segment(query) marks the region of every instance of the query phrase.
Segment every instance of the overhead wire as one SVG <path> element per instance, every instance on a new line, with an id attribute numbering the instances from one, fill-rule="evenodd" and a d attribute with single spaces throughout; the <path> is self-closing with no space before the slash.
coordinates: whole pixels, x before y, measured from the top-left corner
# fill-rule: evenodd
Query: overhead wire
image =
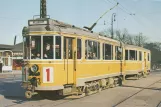
<path id="1" fill-rule="evenodd" d="M 136 22 L 142 26 L 142 24 L 133 16 L 137 14 L 134 14 L 127 9 L 121 4 L 117 1 L 115 0 L 113 0 L 117 3 L 119 3 L 118 8 L 122 10 L 124 12 L 132 17 Z M 108 2 L 112 4 L 115 4 L 109 0 L 103 0 L 107 3 Z M 121 6 L 121 7 L 120 8 L 120 6 Z"/>
<path id="2" fill-rule="evenodd" d="M 127 13 L 131 15 L 133 13 L 131 12 L 120 3 L 118 4 L 121 6 L 120 9 L 122 7 Z M 113 0 L 116 2 L 119 2 L 115 0 Z"/>
<path id="3" fill-rule="evenodd" d="M 126 13 L 130 15 L 131 13 L 124 9 L 119 6 L 121 4 L 118 2 L 117 1 L 115 2 L 119 3 L 118 8 L 119 8 Z M 108 3 L 115 4 L 109 0 L 103 0 L 107 3 L 108 2 L 110 2 Z"/>

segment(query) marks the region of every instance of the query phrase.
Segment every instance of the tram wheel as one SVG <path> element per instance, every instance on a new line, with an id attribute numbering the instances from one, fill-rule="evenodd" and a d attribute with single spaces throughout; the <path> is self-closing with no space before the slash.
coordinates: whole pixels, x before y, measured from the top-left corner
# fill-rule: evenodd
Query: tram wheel
<path id="1" fill-rule="evenodd" d="M 29 99 L 32 98 L 32 92 L 30 91 L 26 91 L 25 93 L 25 97 Z"/>

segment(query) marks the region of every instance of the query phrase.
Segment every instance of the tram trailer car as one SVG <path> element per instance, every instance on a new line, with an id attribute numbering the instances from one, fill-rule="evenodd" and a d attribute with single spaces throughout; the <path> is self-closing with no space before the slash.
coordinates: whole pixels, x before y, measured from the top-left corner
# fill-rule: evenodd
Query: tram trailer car
<path id="1" fill-rule="evenodd" d="M 135 76 L 137 77 L 135 78 L 139 79 L 141 76 L 146 77 L 146 75 L 150 73 L 150 66 L 151 68 L 150 57 L 151 53 L 150 50 L 140 47 L 132 45 L 125 45 L 125 58 L 124 65 L 125 67 L 126 77 Z"/>
<path id="2" fill-rule="evenodd" d="M 48 92 L 55 92 L 61 95 L 73 95 L 80 96 L 89 95 L 110 87 L 113 87 L 117 85 L 121 85 L 123 80 L 128 76 L 134 75 L 139 78 L 141 74 L 145 76 L 150 69 L 150 51 L 143 48 L 130 45 L 126 45 L 120 42 L 100 35 L 96 33 L 79 28 L 59 21 L 46 18 L 42 19 L 34 19 L 28 21 L 28 27 L 24 27 L 23 31 L 24 45 L 24 63 L 22 72 L 23 82 L 23 87 L 27 90 L 25 94 L 27 98 L 31 98 L 34 93 L 37 93 L 43 96 Z"/>

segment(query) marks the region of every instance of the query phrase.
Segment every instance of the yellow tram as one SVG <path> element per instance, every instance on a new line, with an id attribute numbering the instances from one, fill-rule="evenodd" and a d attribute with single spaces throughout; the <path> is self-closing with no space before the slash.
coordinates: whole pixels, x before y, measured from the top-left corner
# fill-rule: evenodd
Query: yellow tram
<path id="1" fill-rule="evenodd" d="M 37 19 L 29 20 L 28 23 L 29 25 L 23 29 L 24 45 L 24 64 L 22 74 L 23 72 L 23 85 L 27 90 L 25 94 L 27 98 L 31 98 L 34 92 L 36 92 L 39 94 L 43 94 L 47 92 L 58 92 L 59 95 L 69 95 L 73 94 L 78 96 L 82 96 L 97 92 L 103 89 L 116 86 L 117 84 L 121 84 L 124 79 L 129 76 L 134 75 L 138 78 L 143 75 L 145 77 L 150 70 L 150 51 L 141 47 L 129 45 L 124 44 L 119 41 L 114 40 L 110 38 L 104 37 L 96 33 L 79 28 L 72 25 L 68 24 L 55 20 L 47 18 Z"/>

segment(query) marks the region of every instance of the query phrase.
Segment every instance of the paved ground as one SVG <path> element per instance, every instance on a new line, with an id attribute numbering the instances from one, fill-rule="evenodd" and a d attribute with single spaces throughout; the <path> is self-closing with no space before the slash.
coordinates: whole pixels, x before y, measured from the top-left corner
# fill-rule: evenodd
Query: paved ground
<path id="1" fill-rule="evenodd" d="M 20 87 L 21 75 L 17 73 L 15 76 L 11 75 L 6 78 L 8 79 L 0 78 L 0 94 L 6 97 L 2 100 L 0 100 L 0 103 L 4 102 L 3 103 L 3 104 L 4 105 L 0 104 L 0 107 L 51 107 L 100 107 L 158 107 L 156 106 L 161 107 L 159 104 L 161 100 L 161 71 L 156 71 L 151 73 L 147 78 L 142 78 L 139 80 L 135 80 L 131 78 L 131 79 L 125 82 L 123 86 L 108 89 L 96 94 L 79 99 L 74 100 L 56 99 L 43 99 L 39 97 L 35 97 L 34 99 L 30 100 L 25 99 L 24 96 L 24 90 Z M 1 99 L 1 95 L 0 98 Z"/>

